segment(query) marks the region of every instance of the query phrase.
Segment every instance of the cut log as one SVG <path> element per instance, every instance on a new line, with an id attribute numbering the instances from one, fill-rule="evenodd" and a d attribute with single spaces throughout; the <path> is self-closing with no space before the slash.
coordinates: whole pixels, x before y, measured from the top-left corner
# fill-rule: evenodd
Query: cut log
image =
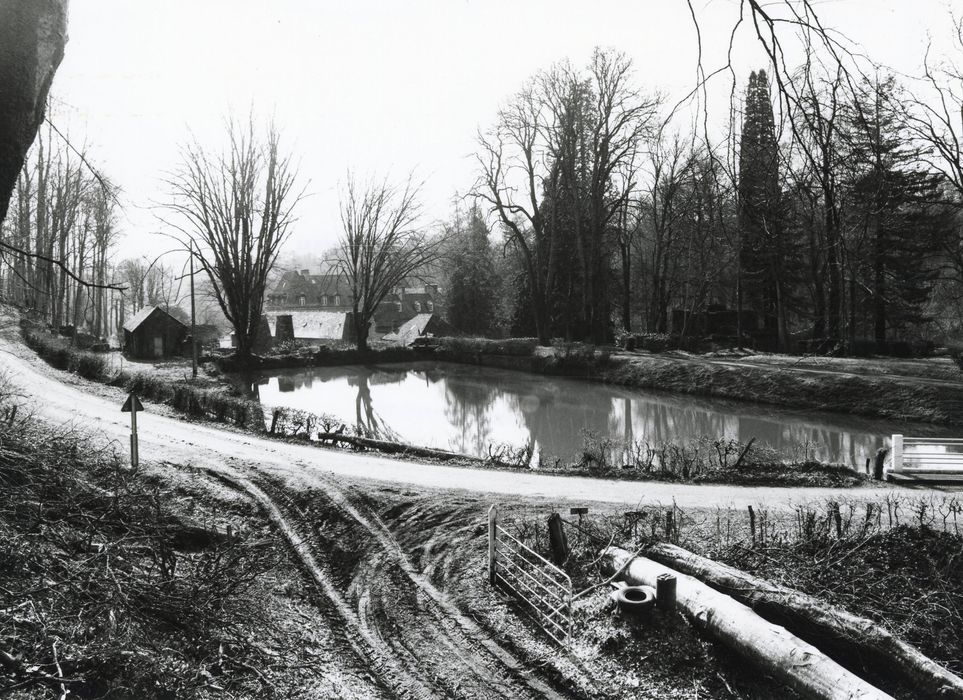
<path id="1" fill-rule="evenodd" d="M 836 658 L 857 662 L 866 661 L 889 674 L 897 675 L 911 686 L 925 691 L 928 696 L 963 700 L 963 680 L 873 621 L 828 604 L 802 592 L 758 578 L 733 567 L 704 558 L 677 546 L 661 543 L 647 549 L 646 554 L 650 558 L 699 579 L 715 589 L 731 596 L 755 610 L 766 619 L 782 625 L 807 641 L 828 649 Z"/>
<path id="2" fill-rule="evenodd" d="M 715 637 L 744 657 L 793 688 L 805 697 L 823 700 L 873 700 L 891 697 L 844 668 L 814 647 L 779 626 L 765 620 L 743 604 L 690 576 L 679 573 L 646 557 L 634 557 L 624 549 L 611 547 L 603 552 L 602 563 L 603 573 L 609 575 L 630 561 L 620 577 L 628 583 L 656 587 L 659 575 L 674 574 L 677 580 L 677 608 L 699 629 Z"/>
<path id="3" fill-rule="evenodd" d="M 356 448 L 376 450 L 388 454 L 405 454 L 413 456 L 446 460 L 457 459 L 461 460 L 482 461 L 475 457 L 438 449 L 413 446 L 402 443 L 348 435 L 340 433 L 318 433 L 317 440 L 323 443 L 340 443 L 349 445 Z"/>

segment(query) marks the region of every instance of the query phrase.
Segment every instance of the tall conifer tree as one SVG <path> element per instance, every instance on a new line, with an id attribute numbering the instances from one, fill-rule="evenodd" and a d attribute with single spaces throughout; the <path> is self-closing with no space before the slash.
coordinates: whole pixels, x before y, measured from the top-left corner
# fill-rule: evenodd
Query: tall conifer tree
<path id="1" fill-rule="evenodd" d="M 738 200 L 740 239 L 739 255 L 740 275 L 739 285 L 740 307 L 758 312 L 763 316 L 767 330 L 777 331 L 780 345 L 785 347 L 788 339 L 787 320 L 788 299 L 786 279 L 789 263 L 789 254 L 781 213 L 781 195 L 778 146 L 767 75 L 764 69 L 750 74 L 746 94 L 745 109 L 740 146 Z"/>

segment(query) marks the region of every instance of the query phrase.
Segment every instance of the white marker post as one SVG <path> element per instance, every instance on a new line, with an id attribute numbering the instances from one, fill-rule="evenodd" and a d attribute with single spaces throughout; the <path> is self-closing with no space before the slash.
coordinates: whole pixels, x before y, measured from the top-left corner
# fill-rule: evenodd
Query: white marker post
<path id="1" fill-rule="evenodd" d="M 136 415 L 138 411 L 144 410 L 142 404 L 132 391 L 123 405 L 121 411 L 131 413 L 131 434 L 130 438 L 131 460 L 131 467 L 136 469 L 139 465 L 137 423 Z"/>

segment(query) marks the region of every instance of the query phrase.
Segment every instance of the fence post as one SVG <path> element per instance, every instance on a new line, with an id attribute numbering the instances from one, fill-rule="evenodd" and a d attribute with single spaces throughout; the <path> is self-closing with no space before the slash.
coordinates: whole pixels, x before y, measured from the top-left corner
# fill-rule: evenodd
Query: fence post
<path id="1" fill-rule="evenodd" d="M 897 472 L 902 471 L 903 465 L 903 434 L 892 434 L 892 471 Z"/>
<path id="2" fill-rule="evenodd" d="M 488 564 L 490 585 L 494 586 L 496 582 L 496 547 L 497 507 L 493 504 L 489 510 L 488 519 L 489 523 L 488 534 L 488 550 L 489 560 Z"/>
<path id="3" fill-rule="evenodd" d="M 548 519 L 548 530 L 553 563 L 559 567 L 563 566 L 568 557 L 570 552 L 560 515 L 556 512 L 553 512 Z"/>
<path id="4" fill-rule="evenodd" d="M 676 606 L 677 594 L 677 580 L 675 576 L 671 574 L 659 574 L 656 580 L 656 605 L 661 609 L 668 611 L 672 611 Z"/>

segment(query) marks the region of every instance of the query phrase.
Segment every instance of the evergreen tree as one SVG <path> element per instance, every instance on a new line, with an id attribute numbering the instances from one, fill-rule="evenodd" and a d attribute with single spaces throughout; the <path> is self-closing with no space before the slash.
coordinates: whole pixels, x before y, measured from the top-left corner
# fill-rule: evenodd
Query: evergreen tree
<path id="1" fill-rule="evenodd" d="M 474 336 L 487 336 L 493 333 L 496 322 L 497 298 L 499 287 L 499 279 L 495 269 L 488 228 L 477 205 L 468 212 L 467 220 L 456 217 L 452 239 L 447 307 L 448 321 L 461 331 Z"/>
<path id="2" fill-rule="evenodd" d="M 772 106 L 766 72 L 761 70 L 750 74 L 747 89 L 739 158 L 738 208 L 740 236 L 739 255 L 740 274 L 739 287 L 739 306 L 759 312 L 765 320 L 767 328 L 778 332 L 780 346 L 785 347 L 788 340 L 788 301 L 791 247 L 785 233 L 779 170 L 779 155 Z"/>
<path id="3" fill-rule="evenodd" d="M 898 88 L 892 76 L 865 85 L 846 112 L 847 144 L 853 169 L 850 175 L 848 220 L 854 272 L 859 274 L 868 293 L 873 335 L 877 342 L 884 343 L 890 329 L 924 321 L 923 311 L 938 276 L 937 257 L 944 238 L 952 229 L 952 213 L 942 198 L 941 177 L 922 168 L 923 155 L 908 137 L 898 107 Z"/>

